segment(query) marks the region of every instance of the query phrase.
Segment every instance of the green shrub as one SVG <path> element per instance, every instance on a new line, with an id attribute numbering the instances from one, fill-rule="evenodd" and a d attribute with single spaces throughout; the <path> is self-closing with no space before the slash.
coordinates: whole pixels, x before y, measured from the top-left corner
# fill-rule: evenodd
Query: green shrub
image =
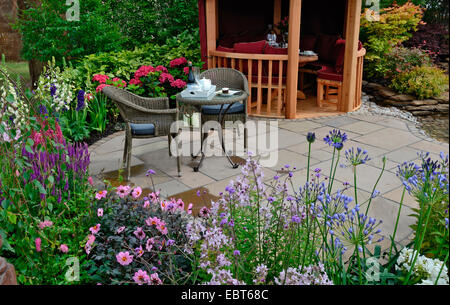
<path id="1" fill-rule="evenodd" d="M 416 67 L 409 71 L 398 74 L 392 81 L 392 87 L 399 92 L 414 95 L 420 99 L 425 99 L 438 96 L 448 89 L 448 84 L 449 78 L 442 70 L 436 67 L 425 67 Z"/>
<path id="2" fill-rule="evenodd" d="M 148 43 L 152 43 L 163 44 L 167 39 L 177 36 L 186 31 L 188 33 L 195 33 L 198 28 L 198 10 L 197 1 L 191 0 L 171 0 L 159 1 L 137 0 L 106 0 L 105 3 L 108 7 L 106 14 L 111 25 L 120 25 L 120 30 L 123 35 L 127 37 L 127 44 L 133 47 Z"/>
<path id="3" fill-rule="evenodd" d="M 401 6 L 395 5 L 381 10 L 379 17 L 380 21 L 370 21 L 366 19 L 366 13 L 361 14 L 361 31 L 360 38 L 364 45 L 367 51 L 366 58 L 365 71 L 369 77 L 384 77 L 385 67 L 383 64 L 383 57 L 395 46 L 402 42 L 407 40 L 412 36 L 412 32 L 416 31 L 423 14 L 422 8 L 411 3 L 410 1 Z"/>
<path id="4" fill-rule="evenodd" d="M 399 46 L 393 48 L 380 62 L 380 69 L 384 73 L 385 77 L 390 79 L 400 73 L 408 71 L 416 67 L 420 67 L 424 66 L 431 67 L 433 64 L 432 60 L 428 54 L 418 48 L 407 48 Z"/>
<path id="5" fill-rule="evenodd" d="M 125 50 L 117 52 L 102 53 L 87 55 L 81 60 L 73 64 L 77 71 L 78 78 L 76 79 L 76 83 L 89 89 L 95 90 L 92 80 L 93 75 L 98 74 L 105 74 L 111 77 L 118 77 L 125 80 L 129 80 L 133 78 L 134 72 L 143 65 L 151 65 L 156 67 L 157 65 L 169 66 L 171 60 L 181 57 L 189 58 L 196 66 L 201 62 L 199 36 L 198 31 L 193 33 L 186 32 L 175 37 L 169 38 L 163 45 L 153 44 L 146 44 L 133 50 Z"/>
<path id="6" fill-rule="evenodd" d="M 0 155 L 0 222 L 0 230 L 5 246 L 0 250 L 0 254 L 15 266 L 19 284 L 70 284 L 71 280 L 65 277 L 68 267 L 68 258 L 77 258 L 80 266 L 84 265 L 86 257 L 80 245 L 85 237 L 90 211 L 90 198 L 93 193 L 88 182 L 89 153 L 87 145 L 73 144 L 67 142 L 63 135 L 51 105 L 57 105 L 57 101 L 44 100 L 46 95 L 25 93 L 21 90 L 14 90 L 15 83 L 9 78 L 7 74 L 3 74 L 0 65 L 0 96 L 7 96 L 0 100 Z M 51 100 L 59 88 L 55 86 L 47 88 Z M 84 281 L 86 273 L 82 270 L 79 280 Z"/>
<path id="7" fill-rule="evenodd" d="M 61 64 L 62 58 L 73 59 L 80 58 L 88 54 L 99 52 L 118 51 L 122 46 L 123 40 L 118 25 L 111 25 L 107 23 L 106 16 L 107 7 L 104 6 L 100 0 L 80 0 L 80 21 L 70 21 L 65 18 L 68 7 L 65 1 L 55 0 L 41 0 L 38 5 L 33 1 L 27 1 L 27 8 L 21 11 L 14 27 L 19 30 L 22 37 L 23 46 L 22 53 L 23 58 L 28 60 L 35 59 L 45 62 L 55 57 L 58 64 Z"/>

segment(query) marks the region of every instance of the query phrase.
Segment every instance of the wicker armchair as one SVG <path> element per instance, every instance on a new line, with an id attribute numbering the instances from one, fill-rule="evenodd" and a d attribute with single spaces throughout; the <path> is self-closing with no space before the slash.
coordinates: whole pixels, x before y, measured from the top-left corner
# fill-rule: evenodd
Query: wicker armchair
<path id="1" fill-rule="evenodd" d="M 110 86 L 107 86 L 101 91 L 117 104 L 120 113 L 126 124 L 126 133 L 123 160 L 123 167 L 127 166 L 127 181 L 130 176 L 130 170 L 132 143 L 133 138 L 139 139 L 163 136 L 168 135 L 169 151 L 169 156 L 172 156 L 171 151 L 171 140 L 178 135 L 179 131 L 171 132 L 171 124 L 177 121 L 178 113 L 178 109 L 169 109 L 169 102 L 168 98 L 147 98 L 138 96 L 125 90 Z M 181 159 L 177 150 L 177 162 L 178 176 L 181 176 Z"/>
<path id="2" fill-rule="evenodd" d="M 225 87 L 232 89 L 238 89 L 242 90 L 249 95 L 249 90 L 247 78 L 240 71 L 229 68 L 215 68 L 204 71 L 200 75 L 200 79 L 205 78 L 211 80 L 212 84 L 216 86 L 216 90 L 220 90 Z M 224 122 L 229 121 L 235 122 L 240 121 L 245 124 L 247 120 L 247 98 L 244 99 L 242 104 L 236 103 L 230 108 L 224 118 Z M 212 106 L 202 106 L 201 119 L 202 127 L 205 122 L 217 120 L 221 107 L 220 105 L 216 105 Z M 248 140 L 247 129 L 244 127 L 244 148 L 248 149 Z M 223 105 L 222 112 L 223 114 L 228 107 L 228 105 Z M 202 142 L 203 144 L 204 135 L 202 134 Z"/>

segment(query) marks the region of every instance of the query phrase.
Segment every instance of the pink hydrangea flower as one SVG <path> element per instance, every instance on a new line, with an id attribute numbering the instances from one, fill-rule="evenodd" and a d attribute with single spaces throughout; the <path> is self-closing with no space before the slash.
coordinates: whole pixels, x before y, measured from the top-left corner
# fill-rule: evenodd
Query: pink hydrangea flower
<path id="1" fill-rule="evenodd" d="M 104 212 L 105 211 L 101 208 L 100 207 L 97 211 L 97 213 L 98 217 L 102 217 Z"/>
<path id="2" fill-rule="evenodd" d="M 186 87 L 186 82 L 182 81 L 184 80 L 178 79 L 170 83 L 170 84 L 172 87 L 181 89 L 185 87 Z"/>
<path id="3" fill-rule="evenodd" d="M 150 275 L 150 278 L 149 283 L 152 285 L 161 285 L 162 283 L 162 282 L 157 273 L 154 273 Z"/>
<path id="4" fill-rule="evenodd" d="M 101 84 L 105 84 L 107 80 L 111 79 L 106 75 L 98 74 L 97 74 L 93 76 L 93 80 L 94 82 L 96 81 L 100 83 Z"/>
<path id="5" fill-rule="evenodd" d="M 67 245 L 63 244 L 60 246 L 60 251 L 63 253 L 68 253 L 69 250 Z"/>
<path id="6" fill-rule="evenodd" d="M 187 75 L 189 74 L 189 67 L 187 66 L 183 68 L 184 73 Z"/>
<path id="7" fill-rule="evenodd" d="M 142 192 L 142 188 L 141 187 L 138 187 L 134 188 L 134 189 L 132 193 L 132 197 L 135 199 L 139 198 L 141 196 Z"/>
<path id="8" fill-rule="evenodd" d="M 136 79 L 141 79 L 139 78 L 144 77 L 148 75 L 149 73 L 154 72 L 155 72 L 155 69 L 151 66 L 144 66 L 146 65 L 142 66 L 134 73 Z"/>
<path id="9" fill-rule="evenodd" d="M 175 67 L 186 64 L 187 63 L 187 59 L 183 57 L 182 57 L 174 59 L 170 63 L 170 67 Z"/>
<path id="10" fill-rule="evenodd" d="M 113 78 L 112 82 L 113 81 L 115 86 L 120 88 L 124 87 L 123 88 L 127 86 L 127 83 L 123 80 L 117 77 L 115 78 Z"/>
<path id="11" fill-rule="evenodd" d="M 102 225 L 98 224 L 97 224 L 93 227 L 92 227 L 89 229 L 92 234 L 97 234 L 100 230 L 100 226 Z"/>
<path id="12" fill-rule="evenodd" d="M 136 78 L 132 79 L 129 81 L 130 86 L 131 85 L 141 85 L 142 83 L 143 82 Z"/>
<path id="13" fill-rule="evenodd" d="M 96 92 L 98 93 L 104 89 L 106 87 L 110 85 L 102 84 L 100 85 L 96 88 Z"/>
<path id="14" fill-rule="evenodd" d="M 129 254 L 128 250 L 127 252 L 120 252 L 120 253 L 116 255 L 116 258 L 119 263 L 124 266 L 129 265 L 133 260 L 133 256 Z"/>
<path id="15" fill-rule="evenodd" d="M 99 200 L 103 198 L 106 198 L 107 192 L 108 191 L 104 190 L 102 191 L 98 191 L 100 192 L 96 193 L 95 197 L 98 201 Z"/>
<path id="16" fill-rule="evenodd" d="M 174 77 L 171 74 L 167 73 L 162 73 L 159 78 L 160 83 L 162 84 L 166 82 L 172 83 L 174 81 Z"/>
<path id="17" fill-rule="evenodd" d="M 37 252 L 41 252 L 41 237 L 40 239 L 39 237 L 35 239 L 35 243 L 36 249 Z"/>
<path id="18" fill-rule="evenodd" d="M 39 228 L 41 229 L 45 229 L 43 228 L 49 227 L 53 225 L 53 222 L 48 220 L 46 220 L 44 221 L 39 223 Z"/>
<path id="19" fill-rule="evenodd" d="M 150 279 L 150 278 L 147 273 L 148 272 L 141 270 L 139 270 L 134 274 L 133 279 L 138 285 L 142 285 L 146 283 L 149 283 Z"/>
<path id="20" fill-rule="evenodd" d="M 117 194 L 120 198 L 124 198 L 129 195 L 131 188 L 130 186 L 124 186 L 120 185 L 117 189 L 116 194 L 117 192 Z"/>
<path id="21" fill-rule="evenodd" d="M 135 236 L 141 240 L 145 238 L 146 235 L 142 228 L 143 227 L 137 227 L 135 231 L 133 232 Z"/>
<path id="22" fill-rule="evenodd" d="M 156 71 L 163 72 L 167 73 L 168 71 L 169 70 L 165 67 L 161 65 L 158 65 L 155 69 Z"/>

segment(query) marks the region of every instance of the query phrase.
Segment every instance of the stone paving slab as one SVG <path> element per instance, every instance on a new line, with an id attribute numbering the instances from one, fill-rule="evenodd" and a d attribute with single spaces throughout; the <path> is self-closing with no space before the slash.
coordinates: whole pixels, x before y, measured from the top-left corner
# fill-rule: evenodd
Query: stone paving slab
<path id="1" fill-rule="evenodd" d="M 288 164 L 297 168 L 292 179 L 295 191 L 306 182 L 308 145 L 305 137 L 308 132 L 316 132 L 316 140 L 312 145 L 311 168 L 323 168 L 323 174 L 328 175 L 333 151 L 322 139 L 331 129 L 338 128 L 347 133 L 349 139 L 345 144 L 344 150 L 353 147 L 360 147 L 367 150 L 372 160 L 364 165 L 358 166 L 358 198 L 363 201 L 369 198 L 374 184 L 381 170 L 383 156 L 387 157 L 386 170 L 377 188 L 382 193 L 372 201 L 370 215 L 378 219 L 383 219 L 382 230 L 386 237 L 392 232 L 403 188 L 400 181 L 395 174 L 398 164 L 407 161 L 418 161 L 417 152 L 428 150 L 433 158 L 437 158 L 441 151 L 448 153 L 449 149 L 448 145 L 426 137 L 413 123 L 396 118 L 386 116 L 355 113 L 349 114 L 323 118 L 273 121 L 278 124 L 278 128 L 273 127 L 249 133 L 249 151 L 256 151 L 257 138 L 260 134 L 268 141 L 271 136 L 278 136 L 278 147 L 263 149 L 260 153 L 278 154 L 278 162 L 270 168 L 264 168 L 264 180 L 267 184 L 276 175 L 276 171 Z M 199 160 L 192 160 L 190 156 L 182 157 L 182 177 L 177 176 L 176 158 L 169 157 L 167 137 L 133 141 L 132 160 L 132 176 L 129 183 L 150 189 L 152 185 L 145 173 L 149 168 L 156 171 L 155 180 L 156 188 L 161 190 L 162 195 L 166 197 L 190 191 L 195 192 L 199 189 L 207 190 L 211 196 L 218 196 L 232 180 L 240 175 L 241 169 L 232 169 L 225 156 L 207 157 L 199 173 L 194 172 L 193 167 Z M 90 173 L 100 181 L 105 176 L 97 176 L 102 170 L 109 173 L 109 177 L 114 180 L 121 163 L 124 141 L 124 132 L 119 132 L 98 142 L 90 147 L 91 157 Z M 415 220 L 408 216 L 417 205 L 413 197 L 406 193 L 397 240 L 402 243 L 409 241 L 412 231 L 409 227 Z M 338 168 L 333 192 L 342 188 L 342 183 L 346 181 L 353 185 L 353 177 L 352 168 Z M 195 152 L 199 148 L 200 132 L 195 128 L 194 133 L 184 132 L 180 135 L 184 145 L 189 145 L 193 141 Z M 213 146 L 207 149 L 216 154 L 222 152 L 216 131 L 210 135 L 214 138 Z M 225 137 L 227 150 L 232 148 L 233 132 L 226 130 Z M 240 138 L 235 141 L 235 147 L 243 147 L 243 132 Z M 270 124 L 260 119 L 254 119 L 254 123 Z M 344 152 L 339 163 L 345 163 Z M 293 186 L 287 186 L 291 192 Z M 354 189 L 348 189 L 350 195 Z"/>

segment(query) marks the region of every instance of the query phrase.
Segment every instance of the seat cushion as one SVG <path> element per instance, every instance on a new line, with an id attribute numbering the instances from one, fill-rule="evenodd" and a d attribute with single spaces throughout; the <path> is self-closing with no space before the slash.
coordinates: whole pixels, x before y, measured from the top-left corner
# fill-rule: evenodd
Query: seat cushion
<path id="1" fill-rule="evenodd" d="M 232 48 L 230 48 L 219 45 L 216 49 L 217 51 L 224 52 L 234 53 L 236 51 Z"/>
<path id="2" fill-rule="evenodd" d="M 337 58 L 336 62 L 335 67 L 337 73 L 343 73 L 344 64 L 345 50 L 345 39 L 338 39 L 336 42 L 336 51 L 338 55 Z M 363 47 L 361 41 L 358 41 L 358 51 L 362 49 Z"/>
<path id="3" fill-rule="evenodd" d="M 209 105 L 207 106 L 202 106 L 202 113 L 206 115 L 218 115 L 221 108 L 221 105 Z M 233 114 L 244 113 L 245 111 L 244 104 L 238 103 L 234 103 L 228 111 L 227 114 Z M 222 110 L 223 114 L 229 105 L 230 104 L 224 104 Z"/>
<path id="4" fill-rule="evenodd" d="M 250 42 L 235 43 L 233 49 L 234 49 L 236 53 L 257 54 L 263 54 L 265 46 L 266 46 L 266 41 L 264 40 L 260 40 L 262 41 Z"/>
<path id="5" fill-rule="evenodd" d="M 343 80 L 343 74 L 337 73 L 337 72 L 334 67 L 329 65 L 325 65 L 322 69 L 318 71 L 317 76 L 320 79 L 330 80 L 334 81 L 338 81 L 342 82 Z"/>
<path id="6" fill-rule="evenodd" d="M 155 126 L 152 124 L 136 124 L 130 123 L 131 131 L 133 135 L 154 135 L 155 133 Z"/>

